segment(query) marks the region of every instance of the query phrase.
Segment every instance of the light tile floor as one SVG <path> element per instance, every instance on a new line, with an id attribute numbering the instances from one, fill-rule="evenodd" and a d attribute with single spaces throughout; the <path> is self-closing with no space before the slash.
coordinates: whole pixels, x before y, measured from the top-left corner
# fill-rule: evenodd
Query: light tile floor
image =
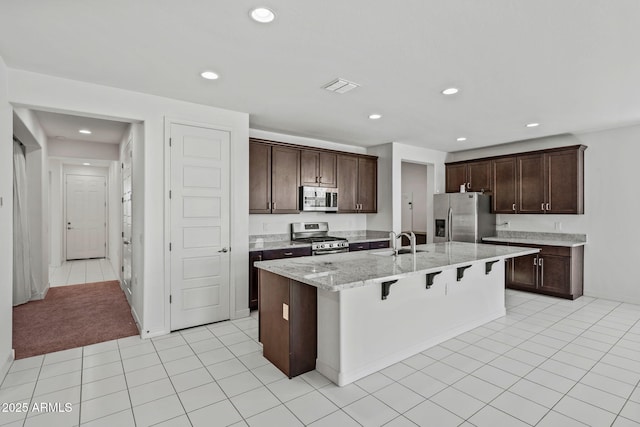
<path id="1" fill-rule="evenodd" d="M 102 259 L 95 259 L 67 261 L 58 267 L 50 266 L 49 270 L 50 286 L 54 287 L 68 285 L 89 283 L 106 281 L 118 279 L 108 259 L 104 258 Z"/>
<path id="2" fill-rule="evenodd" d="M 574 302 L 507 290 L 508 315 L 339 389 L 315 371 L 290 380 L 262 357 L 257 338 L 257 316 L 208 325 L 149 340 L 132 337 L 16 361 L 0 386 L 0 402 L 25 403 L 28 407 L 45 402 L 70 403 L 70 413 L 0 412 L 1 426 L 247 426 L 416 426 L 563 426 L 640 426 L 640 306 L 584 297 Z"/>

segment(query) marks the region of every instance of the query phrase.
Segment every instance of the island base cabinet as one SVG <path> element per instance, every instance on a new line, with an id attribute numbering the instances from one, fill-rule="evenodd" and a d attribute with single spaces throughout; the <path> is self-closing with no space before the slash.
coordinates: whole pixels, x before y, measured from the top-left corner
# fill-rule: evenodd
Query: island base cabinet
<path id="1" fill-rule="evenodd" d="M 506 288 L 533 292 L 570 299 L 575 299 L 583 295 L 583 274 L 584 246 L 570 247 L 542 246 L 526 244 L 517 244 L 511 243 L 510 246 L 518 246 L 537 247 L 542 251 L 538 254 L 514 258 L 507 264 L 506 279 Z"/>
<path id="2" fill-rule="evenodd" d="M 315 369 L 317 353 L 317 288 L 263 270 L 259 271 L 259 287 L 260 291 L 259 307 L 260 313 L 259 320 L 260 340 L 263 346 L 263 356 L 290 378 Z"/>

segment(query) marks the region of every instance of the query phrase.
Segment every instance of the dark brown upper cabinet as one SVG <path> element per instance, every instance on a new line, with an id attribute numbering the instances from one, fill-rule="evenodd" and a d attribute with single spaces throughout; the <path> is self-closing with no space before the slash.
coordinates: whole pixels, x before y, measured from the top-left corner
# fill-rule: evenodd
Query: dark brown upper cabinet
<path id="1" fill-rule="evenodd" d="M 272 204 L 271 209 L 272 213 L 299 213 L 300 159 L 300 150 L 286 147 L 272 146 Z"/>
<path id="2" fill-rule="evenodd" d="M 486 192 L 491 191 L 492 185 L 492 164 L 491 160 L 480 160 L 451 165 L 447 165 L 446 172 L 446 192 L 459 192 L 461 184 L 465 186 L 465 191 L 474 192 Z"/>
<path id="3" fill-rule="evenodd" d="M 271 213 L 271 146 L 263 143 L 250 142 L 249 147 L 249 169 L 250 181 L 249 200 L 249 212 L 254 214 L 267 213 Z"/>
<path id="4" fill-rule="evenodd" d="M 484 185 L 485 173 L 489 171 L 490 181 L 489 189 L 493 197 L 492 206 L 494 213 L 551 214 L 584 214 L 584 152 L 587 146 L 578 145 L 482 159 L 446 165 L 446 184 L 447 192 L 458 192 L 463 173 L 468 191 L 481 191 L 475 183 L 483 182 L 480 186 Z M 491 166 L 487 168 L 485 162 L 490 162 Z"/>
<path id="5" fill-rule="evenodd" d="M 552 152 L 546 154 L 545 159 L 545 174 L 547 195 L 545 208 L 547 213 L 558 214 L 584 214 L 584 151 L 587 147 L 581 146 L 577 149 L 571 149 Z"/>
<path id="6" fill-rule="evenodd" d="M 299 213 L 299 206 L 300 150 L 279 146 L 274 146 L 259 142 L 250 142 L 249 161 L 250 170 L 249 213 L 253 214 L 264 213 Z"/>
<path id="7" fill-rule="evenodd" d="M 446 168 L 446 193 L 460 192 L 460 186 L 464 185 L 466 189 L 467 179 L 467 166 L 466 162 L 461 164 L 447 165 Z"/>
<path id="8" fill-rule="evenodd" d="M 545 194 L 544 183 L 544 153 L 516 157 L 517 165 L 517 178 L 516 182 L 518 190 L 518 195 L 516 207 L 518 213 L 529 214 L 544 213 Z"/>
<path id="9" fill-rule="evenodd" d="M 338 193 L 338 208 L 340 213 L 373 213 L 377 212 L 377 158 L 373 157 L 366 157 L 351 155 L 338 155 L 337 175 Z"/>
<path id="10" fill-rule="evenodd" d="M 493 165 L 492 204 L 494 213 L 516 213 L 517 209 L 516 207 L 517 191 L 516 181 L 517 177 L 517 165 L 515 157 L 506 157 L 493 160 Z"/>
<path id="11" fill-rule="evenodd" d="M 339 213 L 377 213 L 377 157 L 327 150 L 252 138 L 250 142 L 249 157 L 249 165 L 250 171 L 249 214 L 299 213 L 299 186 L 315 186 L 333 188 L 338 188 L 338 201 Z"/>
<path id="12" fill-rule="evenodd" d="M 335 188 L 337 185 L 337 156 L 336 154 L 310 150 L 301 150 L 301 176 L 300 180 L 302 186 L 313 186 Z"/>

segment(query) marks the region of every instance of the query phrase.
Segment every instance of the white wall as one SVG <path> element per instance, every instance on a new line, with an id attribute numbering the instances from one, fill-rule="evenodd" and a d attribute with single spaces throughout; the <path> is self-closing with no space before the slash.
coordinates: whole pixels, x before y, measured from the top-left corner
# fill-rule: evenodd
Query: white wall
<path id="1" fill-rule="evenodd" d="M 640 151 L 640 125 L 601 131 L 544 138 L 467 152 L 454 153 L 448 161 L 463 160 L 480 157 L 579 144 L 589 146 L 585 152 L 585 215 L 497 215 L 498 223 L 509 221 L 511 230 L 581 233 L 587 234 L 587 243 L 585 247 L 584 292 L 587 295 L 640 304 L 640 290 L 634 268 L 640 258 L 638 243 L 640 239 L 640 229 L 637 218 L 640 211 L 640 200 L 633 189 Z M 561 223 L 561 230 L 555 230 L 556 223 Z"/>
<path id="2" fill-rule="evenodd" d="M 414 231 L 426 232 L 427 226 L 427 208 L 429 203 L 427 198 L 428 188 L 428 166 L 423 164 L 419 164 L 403 161 L 401 164 L 401 188 L 402 192 L 401 227 L 402 231 Z"/>
<path id="3" fill-rule="evenodd" d="M 143 175 L 138 182 L 141 188 L 133 190 L 144 207 L 142 226 L 132 237 L 143 246 L 144 256 L 141 265 L 143 276 L 139 277 L 143 294 L 144 311 L 141 325 L 143 336 L 159 335 L 169 332 L 169 283 L 162 268 L 168 244 L 165 225 L 164 206 L 167 195 L 164 188 L 164 145 L 169 142 L 164 130 L 164 118 L 173 118 L 202 123 L 206 123 L 231 130 L 232 182 L 232 217 L 231 244 L 233 248 L 231 264 L 231 309 L 232 317 L 248 315 L 248 215 L 248 118 L 247 114 L 155 96 L 13 69 L 9 69 L 8 101 L 17 105 L 58 112 L 87 114 L 97 117 L 143 122 L 143 146 L 138 154 L 144 168 L 136 168 Z"/>
<path id="4" fill-rule="evenodd" d="M 385 200 L 390 200 L 391 215 L 391 224 L 393 231 L 397 232 L 401 231 L 402 209 L 402 162 L 409 162 L 426 165 L 427 167 L 427 183 L 426 187 L 427 195 L 427 200 L 433 200 L 433 194 L 440 192 L 444 192 L 445 182 L 445 171 L 444 162 L 448 153 L 397 143 L 390 144 L 391 152 L 391 163 L 389 183 L 382 189 L 390 194 L 384 195 Z M 426 223 L 427 241 L 431 242 L 433 238 L 433 207 L 432 205 L 427 208 L 426 217 Z M 379 198 L 381 189 L 379 184 Z"/>
<path id="5" fill-rule="evenodd" d="M 25 146 L 26 150 L 27 198 L 29 230 L 31 267 L 37 293 L 32 295 L 32 299 L 44 299 L 49 286 L 49 191 L 48 164 L 47 158 L 48 154 L 48 143 L 46 135 L 35 113 L 31 110 L 23 108 L 14 108 L 13 125 L 14 133 Z"/>
<path id="6" fill-rule="evenodd" d="M 119 161 L 112 161 L 108 171 L 108 218 L 109 222 L 108 239 L 108 251 L 107 256 L 110 261 L 113 270 L 117 277 L 120 277 L 121 267 L 121 247 L 122 243 L 121 234 L 122 225 L 121 216 L 121 199 L 122 195 L 121 186 L 121 170 Z"/>
<path id="7" fill-rule="evenodd" d="M 8 77 L 8 70 L 1 56 L 0 58 L 0 197 L 2 201 L 0 205 L 0 253 L 0 378 L 4 377 L 13 358 L 12 345 L 12 318 L 13 244 L 13 173 L 12 109 L 8 101 L 7 85 Z"/>
<path id="8" fill-rule="evenodd" d="M 249 235 L 284 234 L 290 234 L 290 222 L 311 222 L 318 221 L 329 222 L 329 231 L 342 231 L 363 230 L 367 229 L 367 215 L 361 214 L 332 214 L 308 212 L 302 212 L 298 214 L 278 214 L 270 215 L 253 214 L 249 216 Z M 366 150 L 362 147 L 351 146 L 334 142 L 259 130 L 251 129 L 249 133 L 251 137 L 281 142 L 360 154 L 366 154 Z"/>
<path id="9" fill-rule="evenodd" d="M 392 193 L 393 189 L 392 184 L 393 175 L 392 171 L 393 157 L 393 144 L 385 144 L 377 146 L 371 147 L 367 149 L 367 154 L 378 156 L 377 187 L 377 214 L 367 214 L 367 228 L 371 230 L 390 231 L 393 229 L 393 202 Z"/>
<path id="10" fill-rule="evenodd" d="M 95 142 L 87 141 L 57 140 L 54 139 L 49 141 L 49 156 L 54 157 L 89 159 L 96 159 L 111 160 L 115 161 L 119 160 L 118 144 L 99 143 Z"/>

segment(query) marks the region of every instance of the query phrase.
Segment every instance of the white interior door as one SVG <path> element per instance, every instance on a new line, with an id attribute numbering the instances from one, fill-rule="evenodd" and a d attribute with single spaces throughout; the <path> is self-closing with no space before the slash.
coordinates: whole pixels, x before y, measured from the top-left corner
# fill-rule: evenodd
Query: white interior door
<path id="1" fill-rule="evenodd" d="M 229 161 L 230 140 L 228 132 L 192 126 L 172 124 L 170 129 L 171 145 L 170 151 L 171 175 L 170 201 L 171 209 L 170 263 L 171 277 L 171 329 L 174 330 L 229 319 L 230 306 L 229 295 L 229 276 L 230 258 L 229 249 L 230 220 Z"/>
<path id="2" fill-rule="evenodd" d="M 122 282 L 124 287 L 127 292 L 127 297 L 131 296 L 132 258 L 133 245 L 132 234 L 132 140 L 129 139 L 124 148 L 122 154 L 122 248 Z"/>
<path id="3" fill-rule="evenodd" d="M 97 258 L 104 258 L 106 254 L 106 177 L 100 176 L 66 175 L 66 260 Z"/>

